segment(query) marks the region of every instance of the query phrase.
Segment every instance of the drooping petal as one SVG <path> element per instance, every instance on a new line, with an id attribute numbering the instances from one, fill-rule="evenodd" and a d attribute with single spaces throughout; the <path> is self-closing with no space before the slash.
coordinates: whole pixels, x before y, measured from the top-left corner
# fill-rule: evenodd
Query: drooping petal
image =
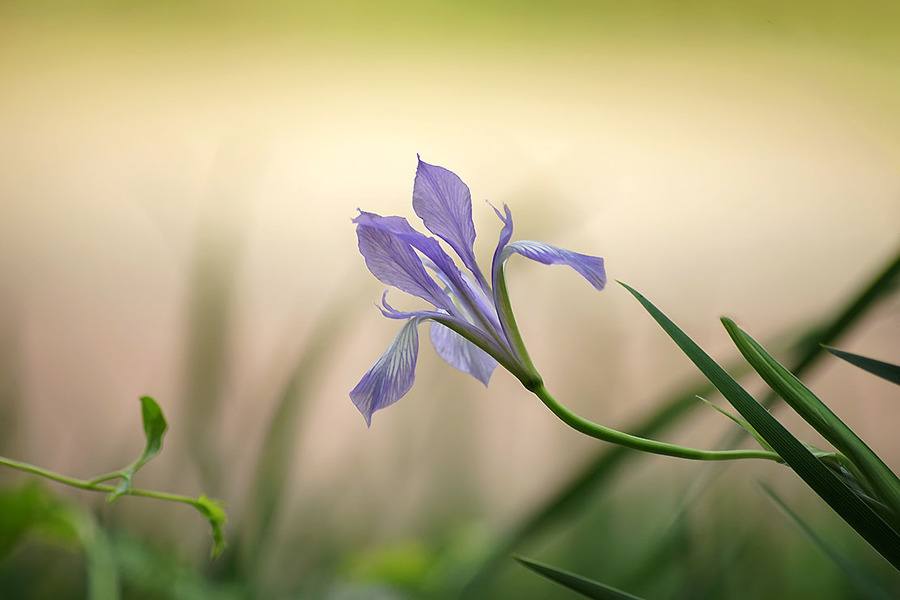
<path id="1" fill-rule="evenodd" d="M 419 158 L 413 192 L 413 208 L 428 230 L 445 240 L 461 258 L 464 264 L 476 277 L 480 277 L 474 254 L 474 243 L 476 234 L 472 217 L 472 206 L 470 190 L 464 182 L 454 173 L 444 168 L 426 163 Z"/>
<path id="2" fill-rule="evenodd" d="M 414 381 L 418 347 L 418 338 L 417 327 L 420 319 L 413 318 L 406 323 L 377 362 L 363 377 L 350 393 L 350 398 L 365 418 L 367 425 L 370 426 L 373 413 L 396 402 L 410 390 Z"/>
<path id="3" fill-rule="evenodd" d="M 355 219 L 360 253 L 364 256 L 367 266 L 372 274 L 384 283 L 421 298 L 444 310 L 453 311 L 454 307 L 453 302 L 427 272 L 419 256 L 404 236 L 396 234 L 396 230 L 403 230 L 402 224 L 415 233 L 405 220 L 399 217 L 385 217 L 360 211 L 360 215 Z"/>
<path id="4" fill-rule="evenodd" d="M 442 359 L 455 368 L 471 375 L 487 386 L 494 370 L 498 364 L 496 360 L 479 348 L 453 331 L 437 322 L 432 322 L 430 328 L 430 337 L 435 350 Z"/>
<path id="5" fill-rule="evenodd" d="M 550 245 L 532 241 L 517 241 L 507 245 L 502 251 L 499 259 L 501 267 L 512 253 L 517 253 L 528 258 L 548 265 L 553 264 L 563 264 L 571 267 L 585 278 L 596 290 L 602 290 L 606 283 L 606 275 L 603 258 L 581 254 Z"/>

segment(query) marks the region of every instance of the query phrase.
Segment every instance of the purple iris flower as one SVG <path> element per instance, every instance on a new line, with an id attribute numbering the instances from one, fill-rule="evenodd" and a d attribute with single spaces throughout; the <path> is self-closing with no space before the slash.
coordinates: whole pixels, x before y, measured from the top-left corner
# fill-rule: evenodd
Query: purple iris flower
<path id="1" fill-rule="evenodd" d="M 439 356 L 452 366 L 471 375 L 486 385 L 497 365 L 502 365 L 530 389 L 542 382 L 520 338 L 509 302 L 504 271 L 506 261 L 514 252 L 544 264 L 567 264 L 588 280 L 595 289 L 602 290 L 606 282 L 603 259 L 577 253 L 534 241 L 511 241 L 513 227 L 512 214 L 505 204 L 502 212 L 493 208 L 503 224 L 488 280 L 475 260 L 471 194 L 465 183 L 452 171 L 419 160 L 413 190 L 413 208 L 428 230 L 446 243 L 461 260 L 463 271 L 436 238 L 417 232 L 403 217 L 385 217 L 362 211 L 355 219 L 359 248 L 371 273 L 383 283 L 425 300 L 434 307 L 429 310 L 402 312 L 392 307 L 383 295 L 381 310 L 387 318 L 407 320 L 386 351 L 350 393 L 351 399 L 371 426 L 372 413 L 399 401 L 413 386 L 418 349 L 418 324 L 431 320 L 430 339 Z"/>

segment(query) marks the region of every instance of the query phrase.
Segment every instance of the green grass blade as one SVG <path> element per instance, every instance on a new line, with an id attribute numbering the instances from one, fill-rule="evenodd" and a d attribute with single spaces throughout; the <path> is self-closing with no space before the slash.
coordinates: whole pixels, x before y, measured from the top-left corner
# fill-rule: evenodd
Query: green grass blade
<path id="1" fill-rule="evenodd" d="M 750 336 L 729 319 L 722 319 L 723 324 L 737 347 L 748 362 L 771 388 L 797 413 L 840 452 L 845 455 L 862 474 L 866 482 L 871 485 L 880 500 L 891 508 L 895 516 L 900 514 L 900 480 L 874 452 L 814 394 L 803 383 L 780 364 Z"/>
<path id="2" fill-rule="evenodd" d="M 644 307 L 663 329 L 723 395 L 800 477 L 854 529 L 896 568 L 900 571 L 900 536 L 892 529 L 861 499 L 846 486 L 821 462 L 812 454 L 689 337 L 658 309 L 638 292 L 626 284 L 622 284 Z"/>
<path id="3" fill-rule="evenodd" d="M 563 587 L 595 600 L 641 600 L 639 597 L 573 573 L 520 556 L 514 556 L 515 560 L 528 569 Z"/>
<path id="4" fill-rule="evenodd" d="M 292 370 L 291 376 L 281 391 L 276 407 L 269 421 L 254 471 L 254 480 L 250 490 L 244 526 L 231 542 L 234 550 L 228 558 L 235 563 L 227 565 L 228 569 L 250 579 L 258 576 L 269 556 L 267 549 L 273 542 L 273 537 L 277 533 L 277 519 L 282 510 L 296 467 L 297 456 L 295 450 L 303 430 L 300 426 L 302 409 L 307 405 L 321 379 L 318 375 L 345 338 L 342 333 L 356 323 L 358 314 L 348 310 L 349 300 L 359 297 L 354 288 L 335 296 L 342 299 L 331 303 L 324 313 L 316 319 L 316 324 Z"/>
<path id="5" fill-rule="evenodd" d="M 875 578 L 861 569 L 824 539 L 808 524 L 798 515 L 770 488 L 762 483 L 762 489 L 781 511 L 803 534 L 826 554 L 846 576 L 851 584 L 860 595 L 859 597 L 874 600 L 890 600 L 895 597 Z"/>
<path id="6" fill-rule="evenodd" d="M 824 346 L 825 350 L 838 357 L 870 373 L 880 377 L 900 386 L 900 366 L 837 349 L 829 346 Z"/>

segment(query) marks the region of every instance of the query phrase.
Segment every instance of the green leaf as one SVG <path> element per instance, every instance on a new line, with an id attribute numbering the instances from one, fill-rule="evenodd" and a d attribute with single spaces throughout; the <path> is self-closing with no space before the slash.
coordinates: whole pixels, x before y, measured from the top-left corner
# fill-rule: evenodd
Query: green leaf
<path id="1" fill-rule="evenodd" d="M 841 453 L 845 455 L 861 474 L 864 480 L 874 491 L 879 499 L 893 510 L 893 523 L 900 522 L 900 480 L 874 452 L 810 390 L 798 379 L 780 364 L 750 336 L 729 319 L 722 319 L 723 324 L 737 347 L 748 362 L 771 388 L 794 410 Z"/>
<path id="2" fill-rule="evenodd" d="M 589 598 L 597 600 L 641 600 L 639 597 L 587 578 L 522 556 L 514 555 L 513 558 L 525 567 L 563 587 Z"/>
<path id="3" fill-rule="evenodd" d="M 226 515 L 223 503 L 217 500 L 213 500 L 202 494 L 193 504 L 209 522 L 212 529 L 211 533 L 214 543 L 210 556 L 214 559 L 220 555 L 227 545 L 224 534 L 224 525 L 226 521 Z"/>
<path id="4" fill-rule="evenodd" d="M 860 595 L 859 597 L 877 600 L 891 600 L 893 596 L 878 580 L 858 567 L 855 563 L 842 554 L 817 533 L 813 528 L 804 521 L 779 497 L 768 486 L 761 484 L 762 489 L 778 507 L 786 517 L 790 521 L 810 540 L 824 552 L 844 573 L 852 585 Z"/>
<path id="5" fill-rule="evenodd" d="M 870 373 L 896 384 L 900 385 L 900 366 L 855 354 L 828 346 L 823 346 L 826 350 L 836 356 Z"/>
<path id="6" fill-rule="evenodd" d="M 140 398 L 142 405 L 142 418 L 146 441 L 146 446 L 144 451 L 138 462 L 138 466 L 135 470 L 157 455 L 161 449 L 163 437 L 167 431 L 168 425 L 161 409 L 152 397 L 144 396 Z"/>
<path id="7" fill-rule="evenodd" d="M 860 498 L 845 485 L 797 439 L 792 435 L 689 337 L 658 309 L 638 292 L 624 283 L 619 282 L 639 301 L 663 329 L 723 395 L 801 478 L 855 530 L 894 566 L 900 570 L 900 536 Z"/>
<path id="8" fill-rule="evenodd" d="M 144 396 L 140 398 L 142 406 L 142 418 L 145 437 L 145 447 L 139 458 L 132 464 L 118 472 L 105 476 L 101 480 L 117 477 L 122 478 L 116 490 L 110 493 L 107 498 L 108 503 L 115 502 L 118 498 L 131 492 L 132 488 L 133 475 L 143 466 L 160 452 L 163 438 L 167 430 L 168 425 L 161 409 L 154 399 L 148 396 Z"/>

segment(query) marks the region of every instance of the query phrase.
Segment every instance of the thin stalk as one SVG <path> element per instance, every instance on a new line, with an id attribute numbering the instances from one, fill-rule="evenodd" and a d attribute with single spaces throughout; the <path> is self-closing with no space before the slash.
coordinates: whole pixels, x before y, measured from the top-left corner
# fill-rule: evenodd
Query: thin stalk
<path id="1" fill-rule="evenodd" d="M 777 453 L 765 450 L 740 449 L 736 450 L 703 450 L 666 443 L 635 436 L 594 423 L 575 414 L 560 404 L 547 390 L 543 384 L 539 384 L 533 391 L 556 416 L 570 427 L 590 437 L 643 452 L 693 460 L 718 461 L 744 459 L 760 459 L 783 462 Z"/>
<path id="2" fill-rule="evenodd" d="M 536 388 L 543 387 L 542 380 L 529 354 L 523 341 L 513 312 L 505 279 L 505 263 L 496 270 L 496 279 L 494 287 L 495 301 L 500 322 L 509 343 L 523 363 L 530 375 L 527 379 L 517 376 L 526 388 L 536 393 Z"/>
<path id="3" fill-rule="evenodd" d="M 0 457 L 0 464 L 14 469 L 33 474 L 73 487 L 86 490 L 110 493 L 116 491 L 117 487 L 103 484 L 90 480 L 85 480 L 71 477 L 29 464 L 4 457 Z M 153 498 L 189 504 L 195 507 L 201 507 L 201 503 L 197 499 L 182 495 L 143 489 L 132 488 L 126 495 Z"/>

